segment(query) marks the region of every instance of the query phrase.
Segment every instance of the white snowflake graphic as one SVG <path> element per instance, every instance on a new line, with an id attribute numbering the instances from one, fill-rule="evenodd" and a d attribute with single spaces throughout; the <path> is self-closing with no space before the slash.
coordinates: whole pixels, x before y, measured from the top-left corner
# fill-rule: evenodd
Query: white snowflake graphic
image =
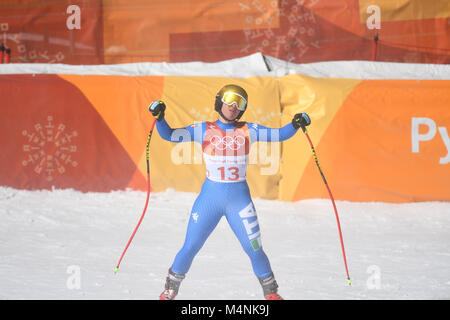
<path id="1" fill-rule="evenodd" d="M 74 141 L 78 134 L 75 130 L 68 132 L 64 124 L 55 125 L 53 116 L 47 116 L 47 121 L 43 126 L 39 123 L 35 124 L 32 130 L 23 130 L 22 135 L 26 138 L 27 142 L 23 146 L 23 150 L 26 154 L 26 159 L 21 162 L 24 167 L 30 166 L 37 175 L 45 174 L 47 181 L 51 181 L 58 175 L 63 175 L 69 166 L 78 167 L 78 162 L 73 159 L 73 154 L 77 152 L 77 147 Z"/>

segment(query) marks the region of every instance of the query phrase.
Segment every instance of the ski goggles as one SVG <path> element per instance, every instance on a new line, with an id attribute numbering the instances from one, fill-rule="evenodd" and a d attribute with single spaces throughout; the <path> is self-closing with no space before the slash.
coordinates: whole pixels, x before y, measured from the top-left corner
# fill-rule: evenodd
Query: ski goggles
<path id="1" fill-rule="evenodd" d="M 247 103 L 246 99 L 240 95 L 234 92 L 230 91 L 224 93 L 222 98 L 222 102 L 228 105 L 230 105 L 235 104 L 238 110 L 243 111 L 245 111 Z"/>

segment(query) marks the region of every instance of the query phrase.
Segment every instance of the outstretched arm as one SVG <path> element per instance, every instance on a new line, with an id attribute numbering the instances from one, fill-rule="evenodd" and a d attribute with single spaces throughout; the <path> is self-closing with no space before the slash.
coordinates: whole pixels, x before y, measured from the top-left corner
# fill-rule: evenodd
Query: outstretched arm
<path id="1" fill-rule="evenodd" d="M 194 124 L 187 126 L 183 128 L 178 128 L 174 129 L 169 126 L 165 119 L 156 122 L 156 126 L 159 133 L 161 137 L 165 140 L 172 142 L 189 142 L 193 141 L 201 144 L 203 140 L 203 137 L 206 126 L 206 123 L 202 123 Z"/>
<path id="2" fill-rule="evenodd" d="M 260 125 L 253 123 L 248 123 L 249 131 L 252 142 L 262 141 L 273 142 L 280 142 L 288 139 L 292 137 L 297 131 L 291 123 L 288 124 L 281 128 L 271 128 Z"/>
<path id="3" fill-rule="evenodd" d="M 286 125 L 281 128 L 270 128 L 253 123 L 248 123 L 250 133 L 251 141 L 254 142 L 259 141 L 276 142 L 280 142 L 286 140 L 290 138 L 297 132 L 300 127 L 304 127 L 310 125 L 311 121 L 309 117 L 306 113 L 301 113 L 295 115 L 291 123 Z"/>
<path id="4" fill-rule="evenodd" d="M 189 142 L 193 141 L 197 142 L 202 143 L 205 124 L 203 123 L 195 124 L 182 128 L 178 128 L 174 129 L 170 127 L 166 120 L 165 121 L 164 116 L 166 105 L 161 101 L 155 101 L 150 104 L 148 109 L 157 120 L 156 125 L 158 132 L 163 139 L 172 142 Z"/>

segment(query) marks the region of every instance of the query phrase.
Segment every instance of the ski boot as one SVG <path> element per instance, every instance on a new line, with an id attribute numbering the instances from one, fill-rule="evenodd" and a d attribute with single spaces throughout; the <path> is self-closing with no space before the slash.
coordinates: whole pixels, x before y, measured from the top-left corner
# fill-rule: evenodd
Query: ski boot
<path id="1" fill-rule="evenodd" d="M 181 282 L 185 277 L 185 275 L 183 274 L 178 274 L 172 271 L 171 267 L 166 278 L 165 287 L 164 291 L 160 294 L 159 300 L 174 300 L 178 293 Z"/>
<path id="2" fill-rule="evenodd" d="M 283 298 L 277 293 L 278 289 L 278 285 L 274 277 L 273 273 L 268 276 L 264 278 L 258 278 L 263 289 L 263 293 L 266 300 L 283 300 Z"/>

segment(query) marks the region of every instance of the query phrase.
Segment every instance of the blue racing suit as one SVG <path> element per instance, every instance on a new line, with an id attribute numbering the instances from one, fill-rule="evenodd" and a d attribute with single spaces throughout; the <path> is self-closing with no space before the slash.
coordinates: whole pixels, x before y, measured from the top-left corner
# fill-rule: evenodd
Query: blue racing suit
<path id="1" fill-rule="evenodd" d="M 273 129 L 252 123 L 240 122 L 226 124 L 219 121 L 198 123 L 183 128 L 175 129 L 170 128 L 165 119 L 155 122 L 159 133 L 164 140 L 175 142 L 188 142 L 193 141 L 201 144 L 207 171 L 205 180 L 192 208 L 183 247 L 176 255 L 171 270 L 179 274 L 187 274 L 194 258 L 201 248 L 222 217 L 225 216 L 232 230 L 250 259 L 254 273 L 259 278 L 266 277 L 273 273 L 268 259 L 262 248 L 260 231 L 256 212 L 246 179 L 246 170 L 250 145 L 258 141 L 278 142 L 291 138 L 297 131 L 291 123 L 281 128 Z"/>

